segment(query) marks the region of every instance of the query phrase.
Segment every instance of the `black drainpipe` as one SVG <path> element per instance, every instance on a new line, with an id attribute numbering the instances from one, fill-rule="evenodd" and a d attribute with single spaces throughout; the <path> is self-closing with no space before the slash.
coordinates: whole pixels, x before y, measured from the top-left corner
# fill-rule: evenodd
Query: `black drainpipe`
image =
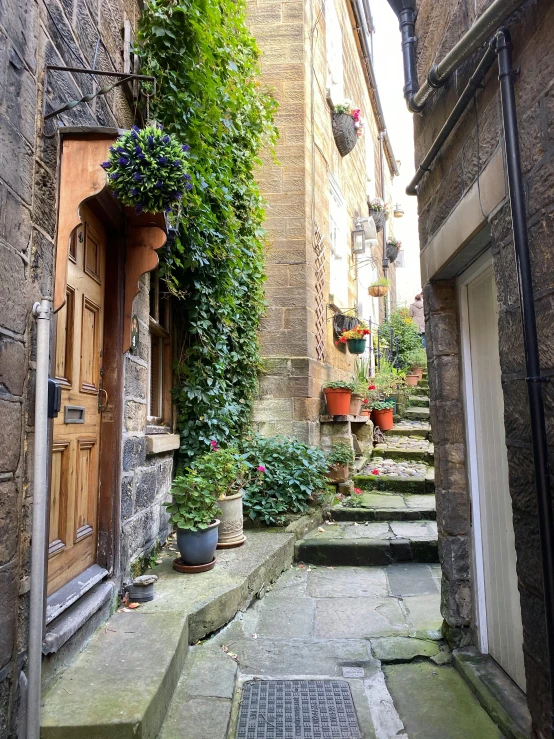
<path id="1" fill-rule="evenodd" d="M 417 72 L 416 47 L 415 27 L 416 15 L 417 17 L 415 0 L 389 0 L 390 4 L 397 15 L 402 39 L 402 48 L 405 84 L 403 89 L 404 95 L 408 108 L 413 112 L 420 112 L 424 106 L 417 105 L 413 100 L 419 88 Z"/>
<path id="2" fill-rule="evenodd" d="M 495 37 L 498 58 L 506 158 L 512 219 L 512 225 L 523 331 L 534 462 L 534 466 L 542 560 L 546 626 L 550 679 L 550 720 L 551 736 L 554 736 L 554 527 L 549 470 L 548 453 L 542 385 L 546 380 L 541 374 L 528 238 L 525 202 L 523 190 L 514 84 L 514 69 L 512 63 L 512 45 L 508 30 L 500 30 Z"/>

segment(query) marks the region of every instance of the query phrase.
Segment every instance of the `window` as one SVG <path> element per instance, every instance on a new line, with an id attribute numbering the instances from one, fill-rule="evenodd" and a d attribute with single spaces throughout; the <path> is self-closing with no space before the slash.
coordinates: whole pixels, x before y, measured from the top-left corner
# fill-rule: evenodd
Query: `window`
<path id="1" fill-rule="evenodd" d="M 327 89 L 329 97 L 334 105 L 341 103 L 344 99 L 344 82 L 342 37 L 342 33 L 335 5 L 334 0 L 327 0 L 324 5 L 325 11 L 326 45 L 327 69 Z"/>
<path id="2" fill-rule="evenodd" d="M 170 335 L 170 302 L 168 296 L 163 294 L 163 285 L 160 280 L 158 270 L 150 274 L 150 300 L 149 315 L 150 353 L 148 387 L 148 423 L 155 425 L 169 425 L 171 418 L 171 358 Z"/>
<path id="3" fill-rule="evenodd" d="M 334 177 L 330 175 L 329 186 L 329 225 L 330 231 L 329 235 L 330 243 L 330 291 L 333 304 L 341 310 L 347 310 L 349 303 L 348 297 L 349 277 L 350 234 L 347 230 L 347 215 L 345 199 Z"/>

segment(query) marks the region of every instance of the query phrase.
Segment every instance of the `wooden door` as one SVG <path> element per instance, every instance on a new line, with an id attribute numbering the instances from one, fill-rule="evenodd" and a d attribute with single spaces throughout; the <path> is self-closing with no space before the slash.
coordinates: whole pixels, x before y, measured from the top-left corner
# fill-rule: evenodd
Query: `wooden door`
<path id="1" fill-rule="evenodd" d="M 503 396 L 502 391 L 498 343 L 498 303 L 492 265 L 467 284 L 467 300 L 472 381 L 476 462 L 476 479 L 472 484 L 472 495 L 477 494 L 481 523 L 481 541 L 475 544 L 482 553 L 488 650 L 491 655 L 521 688 L 525 691 L 525 678 L 522 643 L 523 639 L 521 615 L 516 569 L 516 557 L 511 498 L 509 490 L 507 453 L 505 441 Z"/>
<path id="2" fill-rule="evenodd" d="M 66 302 L 57 315 L 56 378 L 62 385 L 62 405 L 60 414 L 54 421 L 51 474 L 48 577 L 48 594 L 53 593 L 96 561 L 99 479 L 99 458 L 101 421 L 100 402 L 104 394 L 101 388 L 106 237 L 102 224 L 86 206 L 81 206 L 82 223 L 72 235 L 68 264 Z"/>

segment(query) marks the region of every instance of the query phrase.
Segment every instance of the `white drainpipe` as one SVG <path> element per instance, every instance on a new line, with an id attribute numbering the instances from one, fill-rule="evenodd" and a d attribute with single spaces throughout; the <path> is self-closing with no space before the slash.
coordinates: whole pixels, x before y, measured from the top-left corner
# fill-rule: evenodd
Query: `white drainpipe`
<path id="1" fill-rule="evenodd" d="M 35 392 L 33 510 L 31 553 L 30 607 L 29 622 L 27 713 L 27 728 L 26 739 L 40 739 L 40 721 L 41 675 L 46 552 L 46 520 L 48 485 L 47 475 L 48 465 L 48 385 L 50 358 L 49 354 L 50 332 L 51 298 L 45 298 L 33 305 L 33 314 L 37 320 Z"/>

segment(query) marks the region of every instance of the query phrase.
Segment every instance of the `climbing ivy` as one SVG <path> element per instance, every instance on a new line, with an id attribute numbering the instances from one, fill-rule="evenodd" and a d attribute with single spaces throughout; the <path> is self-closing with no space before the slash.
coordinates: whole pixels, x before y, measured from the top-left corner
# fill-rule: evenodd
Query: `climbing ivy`
<path id="1" fill-rule="evenodd" d="M 158 90 L 150 105 L 151 115 L 190 147 L 187 164 L 193 186 L 183 202 L 183 216 L 177 237 L 169 253 L 162 259 L 161 272 L 173 296 L 184 328 L 179 340 L 174 397 L 178 408 L 181 439 L 180 464 L 204 451 L 212 439 L 224 442 L 240 435 L 248 421 L 260 364 L 257 331 L 264 306 L 263 292 L 264 208 L 254 174 L 261 148 L 274 144 L 277 135 L 273 120 L 276 102 L 260 85 L 259 51 L 246 25 L 246 0 L 150 0 L 145 5 L 137 38 L 144 71 L 157 77 Z"/>

